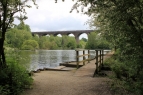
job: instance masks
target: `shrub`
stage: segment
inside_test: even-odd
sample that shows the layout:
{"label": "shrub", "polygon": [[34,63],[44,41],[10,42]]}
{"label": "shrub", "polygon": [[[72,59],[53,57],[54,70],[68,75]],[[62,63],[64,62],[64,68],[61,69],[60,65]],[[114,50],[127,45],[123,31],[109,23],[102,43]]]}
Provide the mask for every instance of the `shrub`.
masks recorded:
{"label": "shrub", "polygon": [[23,45],[21,49],[24,50],[34,50],[34,48],[32,46],[28,45]]}
{"label": "shrub", "polygon": [[[116,90],[118,94],[119,95],[143,95],[143,84],[142,86],[143,82],[143,72],[142,65],[139,64],[143,64],[139,62],[141,62],[141,58],[138,58],[140,57],[136,55],[136,56],[132,54],[129,55],[125,53],[118,51],[114,54],[113,61],[110,60],[111,67],[113,72],[114,72],[115,76],[111,78],[113,78],[113,80],[112,89]],[[109,64],[107,60],[106,65],[107,63]],[[111,64],[113,62],[115,63]]]}
{"label": "shrub", "polygon": [[114,63],[115,61],[113,57],[107,59],[105,59],[104,64],[106,66],[107,66],[111,67]]}
{"label": "shrub", "polygon": [[39,48],[39,47],[38,43],[34,40],[28,40],[24,41],[24,42],[22,46],[22,49],[29,50],[34,50]]}
{"label": "shrub", "polygon": [[28,75],[28,71],[26,70],[27,69],[18,64],[12,59],[8,59],[7,62],[7,68],[1,69],[0,70],[0,76],[1,74],[0,81],[1,81],[0,84],[0,95],[17,95],[25,89],[27,88],[31,88],[29,87],[31,86],[33,81],[32,77]]}

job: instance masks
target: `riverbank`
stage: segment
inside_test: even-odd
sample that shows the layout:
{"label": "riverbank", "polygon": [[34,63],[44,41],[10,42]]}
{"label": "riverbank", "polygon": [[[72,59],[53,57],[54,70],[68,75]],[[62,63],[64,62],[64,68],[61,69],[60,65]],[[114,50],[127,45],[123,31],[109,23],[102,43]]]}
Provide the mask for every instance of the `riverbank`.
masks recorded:
{"label": "riverbank", "polygon": [[[32,89],[27,90],[21,95],[112,95],[110,89],[109,84],[108,84],[110,80],[108,77],[94,77],[94,78],[84,73],[88,73],[89,72],[80,73],[84,75],[85,76],[77,76],[77,72],[78,72],[78,74],[80,69],[76,70],[75,68],[74,70],[68,71],[42,71],[39,73],[35,73],[33,77],[34,81],[34,83]],[[112,54],[110,56],[106,55],[104,58],[104,59],[111,56]],[[91,68],[89,67],[88,68],[91,72]],[[93,70],[92,72],[94,73]],[[90,62],[89,64],[91,64]],[[82,69],[81,71],[83,71]],[[93,69],[93,66],[92,67]]]}

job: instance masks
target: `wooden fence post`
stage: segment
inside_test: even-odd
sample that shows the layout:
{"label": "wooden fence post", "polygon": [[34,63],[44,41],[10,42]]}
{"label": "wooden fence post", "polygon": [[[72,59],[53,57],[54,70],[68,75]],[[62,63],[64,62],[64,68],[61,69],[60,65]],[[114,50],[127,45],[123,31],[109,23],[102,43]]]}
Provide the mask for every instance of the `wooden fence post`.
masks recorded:
{"label": "wooden fence post", "polygon": [[88,49],[88,63],[90,63],[89,59],[90,57],[90,51]]}
{"label": "wooden fence post", "polygon": [[93,77],[96,75],[94,74],[98,74],[98,50],[94,50],[96,51],[96,64],[95,62],[96,67]]}
{"label": "wooden fence post", "polygon": [[101,58],[102,58],[101,50],[99,50],[99,54],[100,52],[99,57],[99,62],[100,60],[99,69],[98,68],[99,72],[101,70],[102,62]]}
{"label": "wooden fence post", "polygon": [[100,66],[101,64],[101,59],[102,53],[101,55],[101,50],[99,50],[100,54]]}
{"label": "wooden fence post", "polygon": [[104,50],[102,50],[102,65],[101,63],[102,67],[104,66],[103,63],[103,62]]}
{"label": "wooden fence post", "polygon": [[76,50],[76,56],[77,68],[78,70],[79,64],[79,59],[78,54],[79,56],[79,52],[80,51]]}
{"label": "wooden fence post", "polygon": [[[85,55],[84,57],[85,53],[85,50],[83,50],[83,60],[85,60]],[[85,65],[85,61],[83,61],[83,65]]]}

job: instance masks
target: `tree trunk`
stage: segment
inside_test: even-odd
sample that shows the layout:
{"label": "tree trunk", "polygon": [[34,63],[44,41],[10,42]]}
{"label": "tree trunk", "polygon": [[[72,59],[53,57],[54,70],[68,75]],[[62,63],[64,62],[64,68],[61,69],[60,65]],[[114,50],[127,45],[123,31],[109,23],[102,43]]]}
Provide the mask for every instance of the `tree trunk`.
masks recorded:
{"label": "tree trunk", "polygon": [[4,39],[2,38],[0,38],[0,68],[5,68],[6,67],[6,63],[4,51],[4,46],[3,48],[4,44]]}
{"label": "tree trunk", "polygon": [[114,46],[114,50],[116,53],[117,49],[117,46]]}

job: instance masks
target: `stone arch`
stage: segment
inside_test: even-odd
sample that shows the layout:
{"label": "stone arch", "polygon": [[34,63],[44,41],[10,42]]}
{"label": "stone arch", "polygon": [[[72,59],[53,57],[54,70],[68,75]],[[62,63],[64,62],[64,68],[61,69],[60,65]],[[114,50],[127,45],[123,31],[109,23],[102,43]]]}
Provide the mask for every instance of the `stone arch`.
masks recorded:
{"label": "stone arch", "polygon": [[88,34],[87,35],[91,32],[94,32],[94,30],[72,30],[68,31],[46,31],[36,32],[32,32],[32,34],[38,34],[40,36],[44,36],[46,34],[47,36],[47,34],[56,36],[57,35],[59,34],[64,35],[69,35],[67,34],[72,33],[75,37],[77,43],[79,43],[79,36],[84,33]]}
{"label": "stone arch", "polygon": [[69,33],[66,35],[71,36],[75,37],[76,36],[72,33]]}
{"label": "stone arch", "polygon": [[[75,38],[77,43],[79,43],[79,36],[84,33],[78,33],[74,33]],[[89,33],[86,33],[84,34],[87,34],[87,37]]]}
{"label": "stone arch", "polygon": [[88,34],[90,33],[82,33],[79,35],[79,39],[83,38],[83,37],[87,39],[88,39]]}

